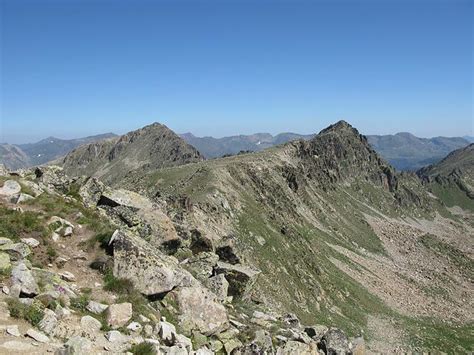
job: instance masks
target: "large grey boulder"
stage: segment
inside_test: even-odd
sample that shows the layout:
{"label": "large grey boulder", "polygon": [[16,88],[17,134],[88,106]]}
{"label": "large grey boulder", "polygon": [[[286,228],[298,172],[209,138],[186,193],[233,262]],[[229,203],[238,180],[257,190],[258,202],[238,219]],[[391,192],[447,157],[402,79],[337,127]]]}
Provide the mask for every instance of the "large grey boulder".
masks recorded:
{"label": "large grey boulder", "polygon": [[31,270],[28,268],[24,262],[19,262],[12,270],[12,284],[20,286],[20,292],[28,296],[36,296],[39,292],[39,288]]}
{"label": "large grey boulder", "polygon": [[25,258],[29,255],[31,254],[31,249],[26,244],[22,243],[5,243],[7,244],[0,245],[0,250],[5,252],[8,253],[13,260],[21,260]]}
{"label": "large grey boulder", "polygon": [[91,354],[92,346],[91,341],[83,337],[77,336],[73,336],[65,343],[64,348],[57,351],[54,355],[86,355]]}
{"label": "large grey boulder", "polygon": [[7,253],[1,252],[0,253],[0,271],[3,275],[11,269],[11,264],[10,257]]}
{"label": "large grey boulder", "polygon": [[179,286],[190,286],[197,283],[190,273],[181,269],[176,259],[163,254],[151,246],[144,240],[132,234],[127,234],[122,231],[116,231],[111,239],[113,245],[114,255],[114,262],[113,273],[115,277],[128,279],[132,280],[136,288],[144,295],[149,296],[168,292]]}
{"label": "large grey boulder", "polygon": [[224,306],[218,302],[215,295],[207,289],[199,285],[191,287],[179,287],[170,292],[166,297],[174,300],[179,309],[179,325],[187,334],[191,334],[192,330],[196,330],[206,335],[211,335],[227,329],[229,325],[227,312]]}
{"label": "large grey boulder", "polygon": [[21,191],[21,187],[19,183],[14,180],[6,180],[0,190],[0,195],[4,196],[5,197],[11,197],[20,193]]}

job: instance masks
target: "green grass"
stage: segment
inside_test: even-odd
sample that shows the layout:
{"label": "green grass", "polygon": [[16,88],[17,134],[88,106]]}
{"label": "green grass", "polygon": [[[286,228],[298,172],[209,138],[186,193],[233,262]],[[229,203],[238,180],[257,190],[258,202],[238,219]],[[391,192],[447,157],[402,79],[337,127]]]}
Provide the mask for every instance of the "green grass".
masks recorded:
{"label": "green grass", "polygon": [[468,197],[465,192],[460,189],[455,185],[443,185],[436,183],[429,184],[429,188],[433,194],[439,198],[445,205],[449,207],[458,206],[465,210],[474,211],[474,200]]}
{"label": "green grass", "polygon": [[128,349],[128,353],[129,351],[135,355],[153,355],[157,354],[157,353],[153,344],[145,342],[142,342],[142,343],[134,345]]}
{"label": "green grass", "polygon": [[20,319],[24,319],[36,327],[42,319],[44,315],[44,313],[40,306],[35,303],[29,306],[22,303],[17,299],[10,298],[7,302],[9,311],[11,317]]}
{"label": "green grass", "polygon": [[34,233],[42,235],[45,235],[46,231],[44,224],[44,220],[41,214],[36,212],[26,211],[22,213],[5,207],[0,204],[0,237],[8,238],[14,241],[18,241],[20,236],[22,236]]}

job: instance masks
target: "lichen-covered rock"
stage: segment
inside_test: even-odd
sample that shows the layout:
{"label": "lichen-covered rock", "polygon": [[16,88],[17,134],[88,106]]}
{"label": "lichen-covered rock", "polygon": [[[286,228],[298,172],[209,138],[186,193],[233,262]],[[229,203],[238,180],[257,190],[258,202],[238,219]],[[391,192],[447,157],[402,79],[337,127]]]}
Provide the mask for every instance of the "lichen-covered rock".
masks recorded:
{"label": "lichen-covered rock", "polygon": [[12,270],[12,284],[20,286],[20,292],[27,296],[36,296],[39,292],[39,288],[31,270],[28,268],[24,262],[19,262]]}
{"label": "lichen-covered rock", "polygon": [[216,274],[224,274],[226,279],[229,283],[228,295],[232,296],[243,297],[248,293],[255,282],[257,278],[260,271],[251,268],[236,264],[236,265],[231,264],[223,262],[218,262],[215,270]]}
{"label": "lichen-covered rock", "polygon": [[92,349],[92,345],[91,341],[83,337],[77,336],[73,336],[65,343],[64,348],[57,351],[55,355],[83,355],[90,354]]}
{"label": "lichen-covered rock", "polygon": [[0,253],[0,273],[4,274],[10,270],[12,266],[11,264],[10,257],[7,253],[1,252]]}
{"label": "lichen-covered rock", "polygon": [[115,277],[129,279],[133,281],[136,288],[143,294],[150,296],[168,292],[179,286],[190,286],[197,283],[190,273],[182,269],[174,258],[162,254],[142,239],[136,236],[119,231],[117,231],[112,238],[114,253],[114,263],[113,272]]}
{"label": "lichen-covered rock", "polygon": [[206,335],[211,335],[224,330],[228,327],[228,316],[225,307],[218,302],[214,294],[201,286],[196,286],[192,287],[179,287],[170,292],[166,297],[172,298],[177,304],[179,311],[179,322],[180,326],[186,333],[191,334],[192,330],[197,330]]}
{"label": "lichen-covered rock", "polygon": [[100,314],[104,312],[109,306],[105,304],[100,303],[95,301],[91,301],[87,304],[86,309],[90,312],[96,314]]}
{"label": "lichen-covered rock", "polygon": [[316,343],[307,344],[296,341],[288,341],[284,346],[277,349],[276,355],[292,355],[296,354],[301,355],[318,355],[320,354],[317,347]]}
{"label": "lichen-covered rock", "polygon": [[0,245],[0,250],[4,251],[4,252],[8,253],[13,260],[21,260],[25,258],[32,253],[31,252],[31,251],[27,244],[21,243],[8,243],[6,244]]}
{"label": "lichen-covered rock", "polygon": [[208,288],[215,294],[220,301],[224,301],[227,297],[228,292],[229,284],[224,275],[225,274],[218,274],[208,279],[207,284]]}
{"label": "lichen-covered rock", "polygon": [[326,354],[332,355],[345,354],[346,352],[350,352],[349,340],[348,339],[344,332],[339,329],[335,328],[330,328],[323,336],[320,343],[323,350]]}

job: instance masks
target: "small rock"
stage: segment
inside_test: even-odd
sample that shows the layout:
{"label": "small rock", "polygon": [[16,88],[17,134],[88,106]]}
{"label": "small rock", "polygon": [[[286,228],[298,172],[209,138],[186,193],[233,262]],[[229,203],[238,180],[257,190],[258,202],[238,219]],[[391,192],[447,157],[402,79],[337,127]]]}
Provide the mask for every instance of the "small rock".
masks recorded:
{"label": "small rock", "polygon": [[90,301],[86,307],[86,309],[92,313],[96,314],[100,314],[104,312],[109,306],[105,304],[102,304],[98,302],[94,301]]}
{"label": "small rock", "polygon": [[65,264],[69,261],[68,259],[60,256],[55,259],[55,263],[58,268],[63,268]]}
{"label": "small rock", "polygon": [[10,291],[10,288],[6,285],[5,284],[2,288],[2,292],[7,295],[9,295]]}
{"label": "small rock", "polygon": [[142,325],[140,323],[136,322],[134,322],[130,323],[127,327],[127,329],[128,329],[132,331],[137,331],[142,329]]}
{"label": "small rock", "polygon": [[26,333],[26,335],[37,341],[41,343],[45,343],[49,342],[49,338],[44,334],[32,328],[30,328]]}
{"label": "small rock", "polygon": [[113,343],[122,343],[127,341],[128,339],[129,338],[116,330],[111,330],[113,331],[110,331],[105,334],[105,338],[110,342]]}
{"label": "small rock", "polygon": [[65,272],[59,274],[62,279],[69,282],[74,282],[76,280],[75,275],[70,272],[66,271],[63,271]]}
{"label": "small rock", "polygon": [[34,248],[40,245],[40,242],[37,240],[33,238],[21,238],[21,242],[22,242],[33,248]]}
{"label": "small rock", "polygon": [[36,282],[32,272],[28,268],[24,262],[20,262],[13,268],[12,273],[12,281],[13,285],[20,285],[20,292],[30,296],[36,296],[39,292],[39,288]]}
{"label": "small rock", "polygon": [[23,193],[20,193],[18,197],[14,203],[18,204],[31,200],[35,199],[34,198],[33,196]]}
{"label": "small rock", "polygon": [[52,335],[58,324],[58,320],[56,316],[55,312],[49,309],[45,309],[44,311],[44,315],[42,319],[38,325],[38,328],[44,332],[49,335]]}
{"label": "small rock", "polygon": [[145,323],[149,323],[151,320],[148,318],[142,315],[139,315],[139,318],[140,322]]}
{"label": "small rock", "polygon": [[69,226],[65,228],[63,232],[63,236],[65,237],[72,236],[73,234],[73,228],[70,226]]}
{"label": "small rock", "polygon": [[16,337],[20,337],[21,336],[20,332],[18,328],[18,325],[9,325],[11,326],[7,326],[6,331],[8,334]]}

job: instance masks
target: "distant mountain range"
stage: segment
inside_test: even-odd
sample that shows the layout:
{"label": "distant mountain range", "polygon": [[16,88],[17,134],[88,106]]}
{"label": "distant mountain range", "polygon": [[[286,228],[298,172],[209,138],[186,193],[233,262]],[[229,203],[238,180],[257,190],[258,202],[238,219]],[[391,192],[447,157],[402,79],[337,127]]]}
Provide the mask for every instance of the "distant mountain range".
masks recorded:
{"label": "distant mountain range", "polygon": [[[473,137],[457,137],[451,138],[447,137],[421,138],[415,136],[409,133],[398,133],[394,135],[371,135],[367,136],[369,142],[378,153],[392,165],[399,170],[416,170],[424,166],[432,164],[440,160],[454,150],[467,146]],[[258,151],[293,140],[299,139],[310,140],[314,135],[304,135],[293,133],[283,133],[273,136],[267,133],[261,133],[250,135],[243,135],[220,138],[206,137],[197,137],[190,133],[180,135],[182,138],[195,147],[207,158],[215,158],[226,155],[232,155],[237,154],[242,151]]]}
{"label": "distant mountain range", "polygon": [[[414,171],[439,161],[452,151],[462,148],[474,141],[474,137],[470,136],[460,137],[446,137],[420,138],[408,133],[403,132],[392,135],[371,135],[367,136],[368,141],[379,154],[398,170],[407,170]],[[63,156],[82,145],[101,141],[108,138],[118,137],[112,133],[108,133],[78,139],[66,140],[50,137],[35,143],[15,145],[9,144],[0,144],[0,163],[4,164],[11,169],[15,169],[44,164]],[[306,135],[287,132],[274,135],[267,133],[258,133],[250,135],[239,135],[220,138],[209,137],[198,137],[189,132],[180,135],[186,142],[196,148],[204,157],[209,159],[251,151],[258,151],[299,139],[308,140],[312,138],[313,134]]]}
{"label": "distant mountain range", "polygon": [[115,137],[116,135],[112,133],[106,133],[82,138],[66,140],[53,137],[49,137],[38,142],[25,144],[14,145],[5,143],[0,145],[0,163],[2,163],[10,169],[17,169],[44,164],[65,155],[77,147],[84,144],[99,141],[108,138]]}

